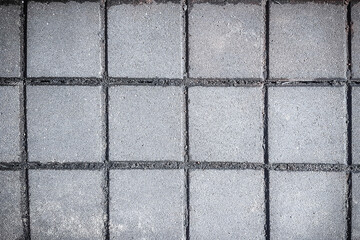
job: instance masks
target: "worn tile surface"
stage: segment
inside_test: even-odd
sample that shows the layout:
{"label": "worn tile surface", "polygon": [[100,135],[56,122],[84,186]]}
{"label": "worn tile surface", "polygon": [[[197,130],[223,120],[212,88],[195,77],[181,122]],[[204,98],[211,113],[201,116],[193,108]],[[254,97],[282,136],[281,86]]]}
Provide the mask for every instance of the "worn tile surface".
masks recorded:
{"label": "worn tile surface", "polygon": [[0,89],[0,143],[0,161],[2,162],[19,161],[20,151],[20,98],[19,96],[20,92],[19,87],[11,86],[2,86]]}
{"label": "worn tile surface", "polygon": [[270,174],[270,213],[271,239],[322,239],[331,240],[342,239],[345,234],[346,221],[345,208],[345,191],[346,177],[345,173],[333,172],[272,172]]}
{"label": "worn tile surface", "polygon": [[21,8],[19,4],[13,4],[5,5],[0,2],[0,77],[20,77],[20,50],[20,41],[21,37],[20,32],[20,28],[21,24],[20,19]]}
{"label": "worn tile surface", "polygon": [[20,207],[20,190],[21,192],[20,183],[20,173],[17,171],[1,171],[0,174],[0,237],[1,240],[15,239],[19,239],[23,236],[23,232],[21,216]]}
{"label": "worn tile surface", "polygon": [[264,239],[264,225],[265,221],[264,210],[264,203],[263,172],[250,170],[238,171],[234,170],[230,171],[218,170],[196,170],[190,172],[190,239]]}
{"label": "worn tile surface", "polygon": [[111,239],[151,239],[172,240],[185,239],[183,223],[184,219],[184,188],[183,184],[184,174],[182,170],[123,170],[121,171],[113,170],[110,176],[111,181],[110,198],[110,229]]}
{"label": "worn tile surface", "polygon": [[260,1],[252,1],[255,3],[249,4],[241,2],[235,4],[227,3],[223,6],[207,3],[197,3],[196,0],[190,8],[189,21],[189,51],[190,71],[189,73],[191,77],[213,78],[261,78],[262,74],[264,43],[264,21]]}
{"label": "worn tile surface", "polygon": [[109,101],[110,161],[122,161],[137,160],[144,161],[170,160],[183,161],[183,124],[183,93],[181,87],[160,87],[140,86],[136,87],[132,86],[122,86],[120,87],[111,87],[109,91]]}
{"label": "worn tile surface", "polygon": [[150,3],[136,4],[112,4],[108,11],[108,40],[109,46],[108,51],[109,57],[109,75],[113,77],[118,77],[141,78],[145,77],[150,78],[182,78],[183,74],[183,62],[182,7],[180,3],[167,2],[161,3],[154,1],[150,1]]}
{"label": "worn tile surface", "polygon": [[76,87],[66,86],[32,86],[27,89],[28,148],[29,154],[29,161],[50,162],[97,162],[102,161],[101,157],[102,151],[102,138],[101,93],[100,87],[80,86]]}
{"label": "worn tile surface", "polygon": [[263,162],[263,152],[262,145],[263,127],[262,111],[263,113],[262,92],[262,88],[222,88],[196,87],[189,90],[189,121],[190,155],[192,161],[219,161],[242,162]]}
{"label": "worn tile surface", "polygon": [[34,170],[29,172],[30,198],[31,223],[32,229],[31,233],[32,239],[74,239],[78,240],[83,239],[102,239],[103,218],[103,208],[102,210],[103,194],[101,186],[102,171],[87,171],[75,170],[71,171],[43,170]]}
{"label": "worn tile surface", "polygon": [[72,1],[66,3],[60,2],[43,3],[30,1],[28,5],[27,40],[27,72],[30,77],[101,77],[100,50],[101,35],[100,30],[100,6],[98,2],[88,2],[80,3]]}
{"label": "worn tile surface", "polygon": [[271,2],[270,13],[270,28],[269,55],[270,78],[303,79],[308,80],[326,78],[345,78],[347,66],[346,47],[347,42],[346,37],[346,8],[343,4],[323,3],[318,3],[310,1],[304,1],[303,3],[293,4],[276,4],[276,2]]}
{"label": "worn tile surface", "polygon": [[269,89],[269,161],[273,163],[275,162],[286,163],[340,163],[344,164],[346,161],[346,106],[345,89],[342,87],[275,87]]}

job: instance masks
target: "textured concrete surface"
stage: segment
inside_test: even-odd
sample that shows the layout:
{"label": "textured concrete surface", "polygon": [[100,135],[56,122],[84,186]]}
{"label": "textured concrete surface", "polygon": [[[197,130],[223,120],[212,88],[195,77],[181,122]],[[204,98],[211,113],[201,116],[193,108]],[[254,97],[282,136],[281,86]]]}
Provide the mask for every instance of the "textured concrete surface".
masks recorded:
{"label": "textured concrete surface", "polygon": [[21,10],[20,5],[2,5],[0,2],[0,77],[20,77],[20,25],[20,12]]}
{"label": "textured concrete surface", "polygon": [[112,171],[110,177],[111,182],[110,189],[111,198],[110,207],[110,229],[111,239],[147,239],[170,240],[176,240],[185,239],[183,222],[184,220],[184,186],[183,184],[184,174],[183,170],[124,170],[122,171]]}
{"label": "textured concrete surface", "polygon": [[102,239],[103,217],[103,208],[102,210],[103,195],[101,187],[102,175],[102,171],[86,171],[76,170],[70,171],[42,170],[40,171],[34,170],[29,173],[31,222],[32,229],[31,233],[32,239],[64,239],[68,240],[72,239],[76,240],[91,239]]}
{"label": "textured concrete surface", "polygon": [[182,6],[178,3],[158,3],[150,1],[152,3],[135,5],[133,4],[123,4],[111,6],[108,11],[108,43],[109,75],[113,77],[127,77],[134,78],[151,77],[182,78],[184,65],[183,63]]}
{"label": "textured concrete surface", "polygon": [[360,108],[359,110],[360,102],[360,87],[353,87],[352,90],[352,158],[353,164],[360,164]]}
{"label": "textured concrete surface", "polygon": [[270,9],[270,43],[269,50],[270,78],[306,79],[329,78],[345,78],[347,66],[346,51],[346,6],[339,4],[330,4],[309,2],[305,2],[301,4],[277,4],[272,1]]}
{"label": "textured concrete surface", "polygon": [[207,3],[195,4],[190,8],[189,23],[189,51],[190,71],[189,73],[191,77],[230,78],[262,78],[262,72],[264,45],[264,24],[261,4],[246,4],[241,2],[236,4],[226,4],[223,6],[215,5]]}
{"label": "textured concrete surface", "polygon": [[196,170],[190,172],[190,239],[264,239],[264,226],[265,222],[264,209],[264,205],[263,172],[248,170],[238,171],[234,170],[230,171],[218,170]]}
{"label": "textured concrete surface", "polygon": [[354,78],[360,78],[360,3],[358,0],[357,3],[353,5],[351,10],[352,30],[352,48],[351,46],[352,54],[352,73]]}
{"label": "textured concrete surface", "polygon": [[20,153],[20,119],[19,121],[20,113],[20,107],[19,88],[14,86],[4,86],[0,88],[0,143],[0,161],[5,162],[18,161]]}
{"label": "textured concrete surface", "polygon": [[83,161],[90,162],[97,162],[102,161],[101,157],[102,149],[102,138],[101,95],[101,87],[80,86],[76,87],[72,86],[30,86],[27,90],[27,101],[28,141],[29,161],[52,162],[79,162]]}
{"label": "textured concrete surface", "polygon": [[189,89],[189,133],[190,157],[192,161],[218,161],[241,162],[263,162],[263,151],[262,147],[263,139],[262,115],[263,111],[262,92],[261,87],[255,88],[241,87],[237,88],[195,87]]}
{"label": "textured concrete surface", "polygon": [[47,3],[29,2],[28,7],[27,38],[27,72],[29,77],[101,77],[100,50],[100,43],[101,39],[100,26],[100,8],[99,3],[91,2],[78,3],[73,1],[67,3],[57,2]]}
{"label": "textured concrete surface", "polygon": [[269,89],[269,108],[268,112],[269,132],[269,162],[292,163],[346,163],[346,106],[345,89],[342,87],[274,87]]}
{"label": "textured concrete surface", "polygon": [[270,172],[270,213],[271,239],[286,239],[299,240],[304,239],[333,240],[344,239],[346,223],[345,206],[345,191],[346,177],[345,173],[333,172]]}
{"label": "textured concrete surface", "polygon": [[109,91],[109,121],[110,161],[147,160],[170,160],[183,161],[183,136],[184,132],[183,93],[181,87],[162,87],[140,86],[121,86],[117,87],[111,87]]}
{"label": "textured concrete surface", "polygon": [[20,176],[19,172],[14,171],[1,171],[0,174],[0,240],[19,239],[23,234],[22,223],[21,219],[20,206]]}
{"label": "textured concrete surface", "polygon": [[352,195],[353,199],[352,200],[352,226],[353,226],[352,231],[352,235],[353,239],[360,239],[360,173],[355,173],[357,174],[353,174],[352,181],[353,190]]}

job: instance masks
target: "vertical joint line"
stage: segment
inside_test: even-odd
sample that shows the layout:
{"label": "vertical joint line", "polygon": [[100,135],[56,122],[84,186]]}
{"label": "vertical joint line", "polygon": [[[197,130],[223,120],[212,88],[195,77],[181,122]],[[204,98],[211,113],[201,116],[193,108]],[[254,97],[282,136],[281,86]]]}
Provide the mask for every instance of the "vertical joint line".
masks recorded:
{"label": "vertical joint line", "polygon": [[[265,166],[269,165],[268,144],[268,87],[266,83],[269,79],[269,39],[270,9],[270,4],[269,0],[264,0],[264,9],[265,31],[264,29],[265,35],[265,49],[264,53],[265,55],[264,60],[265,58],[264,67],[264,80],[265,82],[263,88],[263,99],[264,103],[263,108],[264,106],[263,113],[263,142],[264,162]],[[269,169],[266,167],[264,169],[264,186],[265,218],[264,233],[265,231],[265,239],[270,240],[270,196],[269,187],[270,183],[269,176]]]}
{"label": "vertical joint line", "polygon": [[184,219],[184,223],[185,239],[190,240],[190,184],[189,163],[190,159],[189,152],[189,107],[188,102],[189,104],[188,88],[186,85],[186,81],[189,77],[189,17],[189,0],[183,0],[183,11],[184,25],[183,23],[184,29],[184,56],[185,74],[183,83],[184,97],[184,106],[185,128],[184,145],[185,143],[184,150],[184,186],[185,196]]}
{"label": "vertical joint line", "polygon": [[110,185],[109,168],[110,170],[109,161],[109,113],[108,104],[109,100],[108,87],[108,71],[107,36],[107,0],[100,0],[101,18],[102,31],[103,35],[102,44],[102,90],[102,98],[103,102],[102,106],[103,110],[103,140],[104,146],[103,151],[103,160],[105,165],[104,172],[103,186],[104,200],[104,204],[103,208],[104,214],[104,240],[110,240],[110,230],[109,226],[110,218],[110,201],[109,203],[110,195]]}
{"label": "vertical joint line", "polygon": [[27,165],[28,159],[27,132],[27,121],[26,112],[27,114],[26,105],[27,102],[26,97],[26,92],[27,62],[27,1],[25,0],[21,4],[21,28],[20,26],[21,42],[20,52],[21,56],[21,75],[22,81],[20,84],[19,96],[20,104],[20,130],[21,138],[20,136],[21,166],[20,178],[21,192],[21,199],[20,206],[22,219],[23,229],[23,235],[24,239],[31,239],[30,228],[29,186],[28,171]]}
{"label": "vertical joint line", "polygon": [[[351,48],[352,40],[352,31],[351,8],[351,2],[350,0],[347,2],[346,11],[347,43],[347,76],[346,93],[347,115],[347,165],[351,167],[352,165],[352,89],[350,84],[352,76],[352,52]],[[352,173],[353,172],[349,171],[347,180],[346,203],[346,207],[347,211],[346,215],[346,220],[347,224],[346,229],[347,229],[346,234],[346,240],[352,240]]]}

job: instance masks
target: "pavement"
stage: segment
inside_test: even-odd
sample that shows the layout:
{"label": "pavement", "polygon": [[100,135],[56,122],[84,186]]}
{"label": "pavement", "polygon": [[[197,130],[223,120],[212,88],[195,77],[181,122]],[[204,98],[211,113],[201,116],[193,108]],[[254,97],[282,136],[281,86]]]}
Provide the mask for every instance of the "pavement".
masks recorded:
{"label": "pavement", "polygon": [[360,108],[360,64],[360,1],[335,0],[107,0],[96,1],[40,0],[32,1],[0,0],[0,240],[37,239],[83,240],[88,239],[175,239],[319,239],[360,239]]}

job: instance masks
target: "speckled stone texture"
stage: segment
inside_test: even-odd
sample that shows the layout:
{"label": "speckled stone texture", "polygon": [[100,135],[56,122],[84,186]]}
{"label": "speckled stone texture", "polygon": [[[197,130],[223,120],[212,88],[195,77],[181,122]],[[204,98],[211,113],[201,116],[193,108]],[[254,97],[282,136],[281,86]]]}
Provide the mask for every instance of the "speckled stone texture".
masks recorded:
{"label": "speckled stone texture", "polygon": [[42,170],[40,171],[34,170],[29,172],[30,194],[30,208],[31,216],[30,220],[32,229],[31,234],[32,239],[44,240],[49,239],[69,240],[102,239],[103,223],[103,210],[102,205],[103,201],[103,194],[101,186],[102,178],[102,171],[90,171],[74,170],[70,171],[48,170]]}
{"label": "speckled stone texture", "polygon": [[352,158],[353,164],[360,164],[360,107],[359,109],[360,103],[360,87],[353,87],[352,90]]}
{"label": "speckled stone texture", "polygon": [[342,4],[324,3],[317,3],[309,1],[299,2],[295,4],[278,4],[272,0],[270,7],[270,24],[269,61],[270,77],[277,79],[285,78],[290,80],[295,79],[309,80],[321,78],[346,78],[347,61],[346,52],[347,35],[346,30],[346,6]]}
{"label": "speckled stone texture", "polygon": [[268,116],[269,148],[269,163],[346,163],[346,138],[347,134],[346,115],[346,100],[344,87],[273,87],[269,89],[268,103],[269,102]]}
{"label": "speckled stone texture", "polygon": [[111,171],[110,180],[111,180],[110,191],[110,233],[111,239],[147,239],[170,240],[185,240],[184,225],[183,226],[184,216],[184,206],[185,202],[184,193],[185,189],[183,184],[184,174],[183,170],[127,170],[117,171]]}
{"label": "speckled stone texture", "polygon": [[98,162],[102,161],[102,131],[101,88],[89,86],[30,86],[27,90],[27,99],[28,143],[29,161],[50,162]]}
{"label": "speckled stone texture", "polygon": [[264,26],[263,9],[259,1],[253,1],[253,4],[247,4],[240,1],[235,4],[227,3],[223,6],[206,3],[193,3],[190,8],[189,19],[189,49],[190,77],[213,78],[261,78],[263,72],[262,68],[263,64],[264,42]]}
{"label": "speckled stone texture", "polygon": [[20,207],[20,190],[21,192],[20,183],[20,173],[16,171],[1,171],[0,174],[0,240],[18,239],[22,239],[23,233],[21,216]]}
{"label": "speckled stone texture", "polygon": [[195,240],[200,239],[264,239],[264,226],[265,222],[264,207],[264,179],[262,171],[244,170],[239,171],[235,170],[195,170],[190,172],[190,238]]}
{"label": "speckled stone texture", "polygon": [[262,147],[263,141],[263,116],[262,89],[259,87],[250,88],[246,87],[233,88],[205,87],[195,87],[189,89],[189,125],[190,157],[192,161],[213,161],[246,162],[263,162],[263,151]]}
{"label": "speckled stone texture", "polygon": [[352,187],[353,185],[352,192],[352,238],[355,239],[360,239],[360,173],[354,173],[352,179]]}
{"label": "speckled stone texture", "polygon": [[114,4],[108,8],[108,43],[109,75],[113,77],[119,77],[140,78],[144,77],[157,78],[182,78],[184,70],[183,49],[183,31],[182,7],[180,3],[174,3],[170,2],[164,3],[157,3],[153,0],[148,3],[138,4]]}
{"label": "speckled stone texture", "polygon": [[0,77],[20,77],[20,27],[21,25],[20,20],[20,16],[21,10],[20,5],[10,4],[12,5],[3,5],[0,1]]}
{"label": "speckled stone texture", "polygon": [[354,78],[360,78],[360,2],[358,1],[353,1],[354,3],[351,9],[352,31],[352,40],[351,38],[352,44],[351,48],[352,52],[352,56],[351,54],[352,60],[352,74]]}
{"label": "speckled stone texture", "polygon": [[165,87],[139,86],[120,86],[109,88],[109,121],[110,161],[128,161],[132,160],[149,161],[168,160],[179,161],[183,161],[183,141],[184,129],[183,92],[182,88],[173,86]]}
{"label": "speckled stone texture", "polygon": [[59,2],[43,3],[30,1],[28,5],[27,40],[27,72],[30,77],[101,77],[100,50],[101,35],[100,30],[100,4],[96,2],[88,2],[80,3],[72,1],[65,3]]}
{"label": "speckled stone texture", "polygon": [[299,240],[306,239],[335,240],[342,239],[345,234],[346,221],[345,200],[345,193],[346,177],[345,173],[335,172],[272,172],[270,174],[270,215],[271,239],[288,239]]}
{"label": "speckled stone texture", "polygon": [[0,141],[0,161],[3,162],[19,161],[20,149],[20,100],[19,96],[20,92],[19,87],[15,86],[2,86],[0,89]]}

